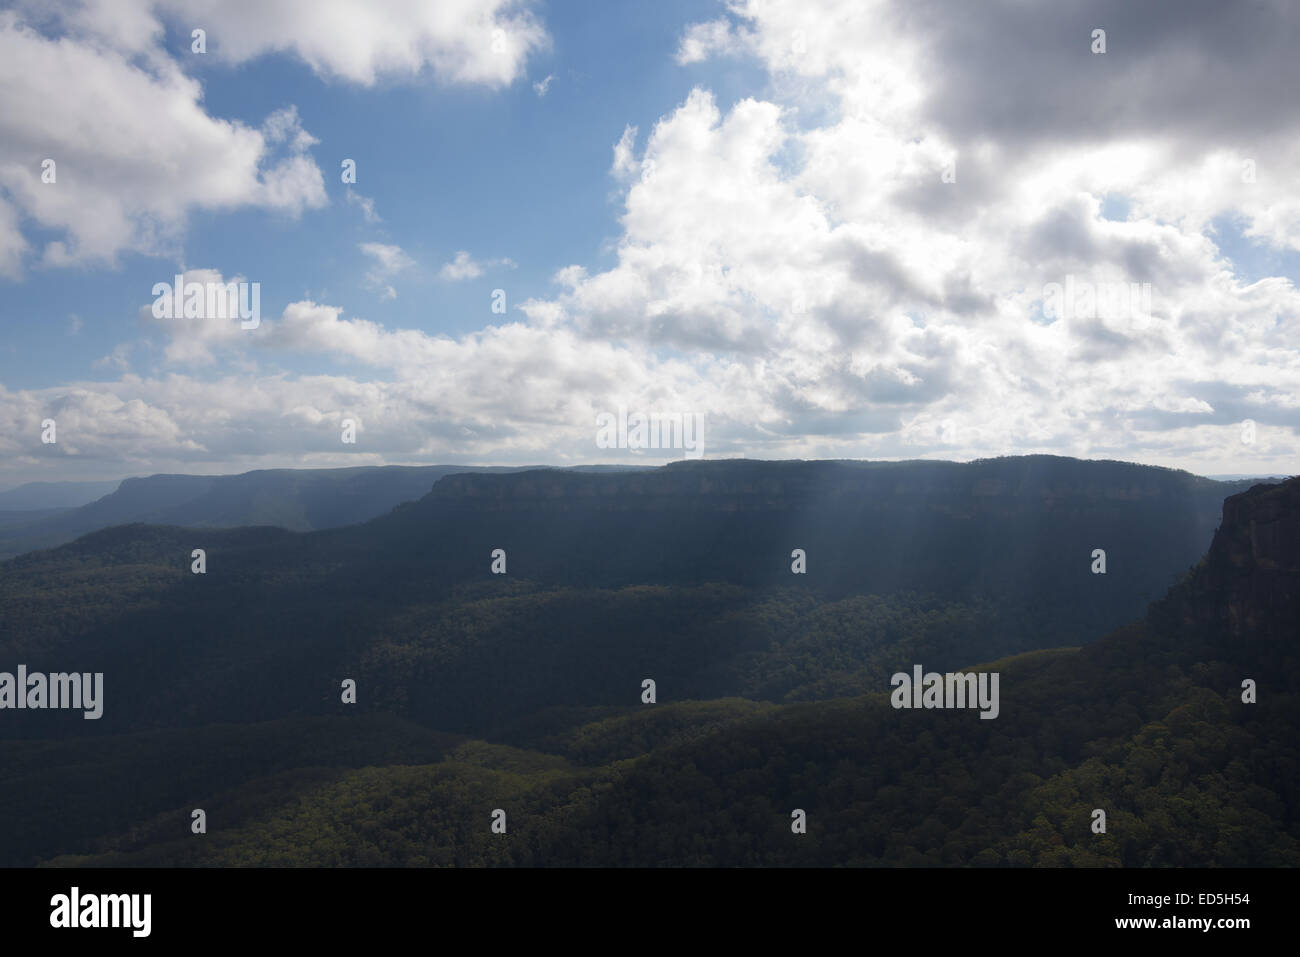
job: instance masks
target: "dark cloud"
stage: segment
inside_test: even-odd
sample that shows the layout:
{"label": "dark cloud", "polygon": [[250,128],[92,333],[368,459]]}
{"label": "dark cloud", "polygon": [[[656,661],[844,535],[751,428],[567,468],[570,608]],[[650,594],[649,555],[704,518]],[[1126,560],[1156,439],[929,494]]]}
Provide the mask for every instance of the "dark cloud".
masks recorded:
{"label": "dark cloud", "polygon": [[[927,47],[926,67],[934,71],[926,110],[959,142],[994,138],[1007,147],[1037,141],[1104,141],[1123,134],[1236,144],[1298,126],[1295,93],[1300,87],[1300,5],[1284,0],[1061,0],[1032,4],[1017,0],[957,4],[946,0],[908,0],[898,6],[900,18]],[[1091,33],[1096,27],[1106,30],[1107,53],[1091,53]]]}

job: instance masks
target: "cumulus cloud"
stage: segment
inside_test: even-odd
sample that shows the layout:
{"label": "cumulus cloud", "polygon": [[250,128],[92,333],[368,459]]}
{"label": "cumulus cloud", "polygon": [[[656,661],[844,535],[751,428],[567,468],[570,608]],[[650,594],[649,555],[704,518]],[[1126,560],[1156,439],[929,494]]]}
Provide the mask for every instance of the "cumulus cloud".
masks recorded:
{"label": "cumulus cloud", "polygon": [[[611,171],[627,188],[616,266],[595,274],[574,266],[557,274],[558,296],[523,304],[535,325],[730,362],[728,386],[747,379],[758,410],[754,433],[826,438],[803,444],[825,454],[973,454],[1035,450],[1188,462],[1257,455],[1239,444],[1237,426],[1245,416],[1277,426],[1278,449],[1297,447],[1291,415],[1275,397],[1295,394],[1300,363],[1300,299],[1286,278],[1257,283],[1237,275],[1217,246],[1211,223],[1226,212],[1242,216],[1245,236],[1289,246],[1296,236],[1300,117],[1276,85],[1256,103],[1244,102],[1297,29],[1297,16],[1271,5],[1248,25],[1218,9],[1114,4],[997,5],[977,12],[932,4],[797,2],[730,3],[730,18],[687,27],[677,54],[680,62],[749,52],[773,77],[773,100],[743,99],[724,112],[707,90],[697,89],[657,124],[638,159],[634,127],[616,143]],[[1068,283],[1092,297],[1053,322],[1042,314],[1045,288]],[[1136,307],[1107,311],[1105,290],[1137,287]],[[1109,53],[1090,53],[1091,30],[1108,24]],[[1119,196],[1128,209],[1121,222],[1102,215],[1103,201]],[[1214,79],[1240,57],[1244,71],[1223,90]],[[811,106],[827,119],[811,125],[799,117]],[[1268,166],[1272,179],[1246,174]]]}
{"label": "cumulus cloud", "polygon": [[[181,302],[177,302],[175,296],[176,278],[170,275],[158,285],[156,298],[138,309],[139,320],[147,334],[162,333],[165,340],[163,355],[166,362],[189,367],[213,366],[227,352],[245,343],[249,334],[236,311],[241,300],[230,301],[228,295],[221,305],[213,298],[214,313],[208,314],[208,291],[213,290],[213,296],[225,295],[231,283],[236,284],[236,296],[241,294],[238,284],[249,283],[244,276],[223,277],[219,270],[202,268],[180,270]],[[200,315],[185,317],[182,305],[188,296],[190,284],[198,284],[204,293]],[[125,368],[129,344],[124,344],[99,361],[99,365]],[[155,304],[171,298],[172,308],[160,316],[155,314]],[[253,306],[252,284],[243,291],[244,303]],[[256,294],[260,314],[260,283]]]}
{"label": "cumulus cloud", "polygon": [[526,0],[318,0],[306,6],[293,0],[264,0],[255,4],[232,4],[223,0],[132,0],[136,4],[186,23],[205,24],[212,54],[236,65],[273,52],[294,55],[321,75],[369,86],[382,78],[409,79],[428,71],[441,82],[504,87],[522,75],[529,56],[549,46],[549,36]]}
{"label": "cumulus cloud", "polygon": [[[0,276],[19,278],[34,252],[44,267],[113,263],[124,250],[179,259],[184,231],[192,212],[257,207],[295,216],[327,203],[322,173],[308,151],[318,141],[304,128],[293,105],[276,109],[257,129],[212,115],[202,106],[203,88],[163,44],[165,22],[188,34],[194,24],[203,24],[211,58],[236,65],[274,52],[299,58],[324,78],[373,86],[380,78],[415,79],[428,74],[439,82],[502,87],[522,75],[528,57],[550,41],[528,3],[514,0],[326,0],[308,5],[278,0],[249,5],[197,0],[58,0],[54,4],[26,2],[0,13]],[[22,218],[55,235],[36,251],[19,226]],[[42,181],[43,161],[54,160],[54,182]],[[369,221],[374,207],[360,204]]]}
{"label": "cumulus cloud", "polygon": [[[207,327],[175,323],[154,327],[175,341],[203,335],[207,348],[244,359],[204,378],[175,370],[143,376],[127,373],[116,381],[78,382],[56,388],[8,391],[0,384],[0,450],[8,468],[28,468],[54,458],[62,475],[170,470],[205,471],[271,463],[319,466],[387,461],[556,461],[556,438],[562,440],[559,456],[579,463],[594,455],[595,415],[613,409],[612,394],[637,407],[683,406],[699,399],[703,385],[684,363],[657,364],[648,354],[586,340],[566,331],[546,331],[512,322],[453,339],[343,316],[341,309],[305,300],[290,304],[278,318],[265,318],[258,328],[226,337]],[[366,368],[368,375],[291,375],[275,367],[277,359],[292,355],[299,361],[323,356]],[[366,423],[361,447],[341,447],[338,440],[341,420],[350,416]],[[53,416],[60,432],[57,447],[40,444],[40,421]],[[125,362],[125,350],[103,363]],[[178,361],[186,355],[179,345],[172,355]]]}
{"label": "cumulus cloud", "polygon": [[[0,414],[12,462],[70,452],[40,449],[36,424],[51,407],[71,411],[79,456],[123,457],[123,446],[100,440],[94,423],[172,463],[336,463],[339,418],[364,417],[366,454],[385,461],[611,461],[611,451],[594,448],[594,413],[625,408],[706,413],[709,455],[944,457],[1040,452],[1133,459],[1212,472],[1294,472],[1300,392],[1300,294],[1285,276],[1247,277],[1224,253],[1215,224],[1228,217],[1265,249],[1295,248],[1300,229],[1300,118],[1288,101],[1298,65],[1282,51],[1295,40],[1300,16],[1279,3],[1231,12],[1210,4],[992,3],[971,11],[952,4],[816,0],[729,3],[726,18],[683,30],[678,61],[750,55],[771,79],[768,89],[723,105],[705,87],[690,91],[643,139],[630,124],[614,146],[611,173],[621,189],[620,235],[607,269],[573,264],[556,272],[554,292],[522,303],[525,319],[454,338],[383,326],[330,305],[302,300],[251,332],[170,326],[163,361],[177,366],[228,355],[249,364],[200,382],[189,368],[54,389],[0,393]],[[366,370],[349,376],[290,374],[276,364],[286,357],[326,356]],[[488,265],[462,250],[439,273],[448,280],[477,278]],[[1107,27],[1108,53],[1090,53],[1091,29]],[[1072,293],[1060,311],[1045,308],[1056,285]],[[1137,288],[1120,309],[1105,291]],[[1243,419],[1259,425],[1252,445],[1243,443]]]}
{"label": "cumulus cloud", "polygon": [[176,257],[187,218],[194,211],[259,207],[293,215],[326,203],[322,175],[306,151],[315,141],[302,127],[292,106],[273,112],[260,130],[210,116],[201,105],[201,86],[162,53],[142,56],[76,35],[50,39],[26,24],[15,11],[0,12],[0,195],[0,270],[15,277],[29,243],[19,231],[17,213],[58,237],[47,241],[41,253],[45,266],[113,262],[122,250]]}

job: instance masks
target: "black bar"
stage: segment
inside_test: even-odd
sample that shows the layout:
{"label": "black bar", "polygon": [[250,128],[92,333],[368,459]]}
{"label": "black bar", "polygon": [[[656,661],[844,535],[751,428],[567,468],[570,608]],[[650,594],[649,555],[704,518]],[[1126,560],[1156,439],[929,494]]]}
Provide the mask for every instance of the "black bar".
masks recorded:
{"label": "black bar", "polygon": [[[1197,938],[1230,947],[1260,933],[1283,934],[1291,921],[1284,915],[1294,896],[1294,872],[1282,870],[705,870],[532,870],[13,869],[0,871],[0,916],[7,944],[22,939],[66,944],[73,933],[78,943],[242,944],[280,941],[336,947],[350,941],[371,945],[407,933],[440,948],[499,942],[502,934],[530,936],[537,947],[564,941],[581,946],[650,941],[676,950],[699,928],[734,939],[809,941],[847,933],[853,941],[890,940],[902,933],[918,946],[958,940],[1025,944],[1130,937],[1138,946]],[[151,894],[149,936],[136,938],[130,928],[52,928],[52,898],[76,886],[80,895]],[[1164,921],[1248,919],[1249,927],[1192,928],[1162,925]],[[1154,927],[1118,927],[1117,920],[1154,918]],[[1230,902],[1239,893],[1250,901]]]}

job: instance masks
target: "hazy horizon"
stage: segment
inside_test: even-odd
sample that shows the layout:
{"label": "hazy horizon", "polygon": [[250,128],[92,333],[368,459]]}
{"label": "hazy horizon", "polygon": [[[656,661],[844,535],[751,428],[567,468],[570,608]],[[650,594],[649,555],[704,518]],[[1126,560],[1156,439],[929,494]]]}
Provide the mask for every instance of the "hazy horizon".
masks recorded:
{"label": "hazy horizon", "polygon": [[[470,468],[659,468],[682,459],[639,462],[594,462],[577,465],[541,462],[519,463],[431,461],[425,462],[382,463],[371,465],[315,466],[269,466],[233,471],[214,470],[210,471],[140,473],[104,478],[92,478],[76,481],[35,479],[15,484],[0,485],[0,495],[29,486],[85,485],[122,482],[128,479],[141,479],[159,475],[181,475],[214,477],[240,475],[264,471],[293,470],[326,470],[340,468],[379,468],[392,467],[415,468],[457,467]],[[772,462],[817,461],[887,462],[924,461],[968,464],[979,459],[962,460],[935,458],[899,459],[811,459],[779,458],[763,459],[740,456],[707,459],[714,462],[739,460]],[[1226,482],[1257,478],[1284,480],[1298,473],[1230,473],[1206,474],[1191,472],[1199,477]],[[1129,464],[1161,468],[1150,463],[1130,462],[1120,459],[1082,458],[1078,461],[1117,461]],[[1024,453],[1010,456],[990,456],[984,458],[1019,458],[1045,453]]]}

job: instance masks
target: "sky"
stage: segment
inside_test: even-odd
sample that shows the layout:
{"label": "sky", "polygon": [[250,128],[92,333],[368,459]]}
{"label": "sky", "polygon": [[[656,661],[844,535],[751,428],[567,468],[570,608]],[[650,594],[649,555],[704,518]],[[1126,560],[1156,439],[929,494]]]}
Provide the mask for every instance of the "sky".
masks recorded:
{"label": "sky", "polygon": [[[1142,462],[1210,474],[1294,474],[1300,446],[1300,57],[1300,6],[1281,0],[1050,0],[741,0],[729,3],[482,0],[44,0],[0,5],[0,485],[266,468],[394,464],[653,464],[691,456],[682,448],[609,447],[599,417],[698,416],[704,457],[950,459],[1041,453]],[[257,284],[257,324],[219,315],[158,315],[158,284]]]}

